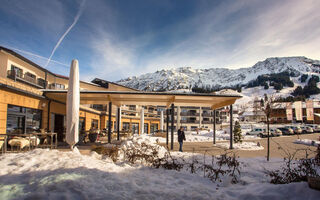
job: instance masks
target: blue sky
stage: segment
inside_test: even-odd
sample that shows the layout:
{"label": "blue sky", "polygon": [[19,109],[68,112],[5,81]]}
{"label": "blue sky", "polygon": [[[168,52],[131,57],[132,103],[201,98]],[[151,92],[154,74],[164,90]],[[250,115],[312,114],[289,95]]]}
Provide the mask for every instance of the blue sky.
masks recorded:
{"label": "blue sky", "polygon": [[[0,9],[0,45],[10,48],[54,72],[68,76],[71,59],[78,59],[80,67],[80,76],[82,80],[90,80],[97,77],[113,81],[132,76],[167,68],[190,66],[195,68],[216,67],[226,67],[231,68],[250,67],[258,61],[263,60],[268,57],[285,56],[304,56],[314,59],[320,59],[320,0],[314,0],[220,0],[85,0],[1,0]],[[47,61],[58,41],[70,29],[61,42],[52,57],[52,61],[46,66]],[[79,18],[75,20],[77,14]]]}

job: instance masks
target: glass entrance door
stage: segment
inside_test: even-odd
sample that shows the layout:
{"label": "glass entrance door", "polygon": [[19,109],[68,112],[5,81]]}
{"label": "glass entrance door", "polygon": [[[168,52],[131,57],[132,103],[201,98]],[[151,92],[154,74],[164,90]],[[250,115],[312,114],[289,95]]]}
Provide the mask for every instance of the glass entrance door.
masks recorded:
{"label": "glass entrance door", "polygon": [[137,123],[132,123],[132,133],[135,134],[139,134],[139,124]]}

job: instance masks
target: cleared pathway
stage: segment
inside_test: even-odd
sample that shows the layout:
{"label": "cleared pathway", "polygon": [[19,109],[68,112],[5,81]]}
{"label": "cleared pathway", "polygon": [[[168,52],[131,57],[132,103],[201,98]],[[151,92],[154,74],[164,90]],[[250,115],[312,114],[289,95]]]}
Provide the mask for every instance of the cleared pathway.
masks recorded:
{"label": "cleared pathway", "polygon": [[[192,152],[204,154],[205,153],[209,155],[218,155],[222,154],[227,151],[228,152],[234,152],[240,157],[246,158],[247,157],[266,157],[267,153],[267,138],[263,138],[258,140],[243,140],[249,142],[255,142],[255,143],[259,142],[264,148],[263,150],[257,150],[253,151],[245,150],[238,150],[234,149],[234,150],[225,149],[215,146],[214,146],[212,142],[185,142],[183,145],[183,152]],[[298,139],[298,135],[294,135],[290,136],[272,137],[270,139],[270,156],[276,158],[280,158],[287,157],[287,153],[292,154],[299,149],[301,149],[296,155],[297,158],[306,158],[306,148],[307,150],[308,156],[315,156],[316,147],[299,144],[295,144],[294,141]],[[306,139],[319,140],[320,133],[315,133],[313,134],[307,134],[299,135],[299,139]],[[178,151],[179,148],[178,143],[174,143],[174,151]],[[229,144],[229,141],[223,141],[224,142]],[[217,141],[217,143],[223,143],[221,141]],[[165,144],[161,144],[162,146],[166,146]]]}

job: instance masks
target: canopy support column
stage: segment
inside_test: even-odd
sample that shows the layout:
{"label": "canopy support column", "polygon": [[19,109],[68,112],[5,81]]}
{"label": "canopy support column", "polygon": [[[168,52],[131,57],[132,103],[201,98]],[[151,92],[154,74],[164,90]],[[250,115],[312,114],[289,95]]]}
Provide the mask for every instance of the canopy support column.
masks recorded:
{"label": "canopy support column", "polygon": [[109,109],[108,112],[108,143],[111,143],[111,124],[112,120],[111,122],[112,110],[112,102],[109,102],[108,109]]}
{"label": "canopy support column", "polygon": [[174,104],[171,104],[171,150],[173,150],[174,142]]}
{"label": "canopy support column", "polygon": [[213,144],[216,144],[216,110],[213,110]]}
{"label": "canopy support column", "polygon": [[169,141],[169,109],[166,109],[166,144],[168,147]]}
{"label": "canopy support column", "polygon": [[145,108],[141,107],[140,116],[140,135],[144,134],[144,109]]}
{"label": "canopy support column", "polygon": [[160,132],[163,132],[164,128],[163,129],[164,123],[164,114],[162,109],[160,112]]}
{"label": "canopy support column", "polygon": [[233,106],[231,103],[230,108],[230,145],[229,149],[233,149]]}
{"label": "canopy support column", "polygon": [[121,107],[118,107],[117,110],[117,139],[119,142],[120,138],[120,132],[121,126],[120,128],[121,122]]}

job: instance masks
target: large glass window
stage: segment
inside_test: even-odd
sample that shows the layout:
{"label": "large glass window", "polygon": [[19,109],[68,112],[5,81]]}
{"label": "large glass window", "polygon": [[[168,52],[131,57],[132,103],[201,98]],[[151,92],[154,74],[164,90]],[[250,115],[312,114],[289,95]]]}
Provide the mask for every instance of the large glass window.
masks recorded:
{"label": "large glass window", "polygon": [[148,123],[144,123],[144,133],[148,134],[149,133],[148,130],[149,126],[148,128],[149,124]]}
{"label": "large glass window", "polygon": [[83,130],[84,132],[85,128],[85,118],[81,117],[79,117],[79,131],[82,131]]}
{"label": "large glass window", "polygon": [[17,106],[12,105],[8,105],[7,114],[7,133],[22,134],[26,133],[30,133],[40,131],[42,114],[42,111],[37,109],[28,108]]}
{"label": "large glass window", "polygon": [[122,125],[122,129],[125,131],[129,131],[130,129],[130,123],[126,122],[123,122]]}
{"label": "large glass window", "polygon": [[94,119],[92,119],[91,124],[91,128],[96,129],[98,129],[98,120]]}

